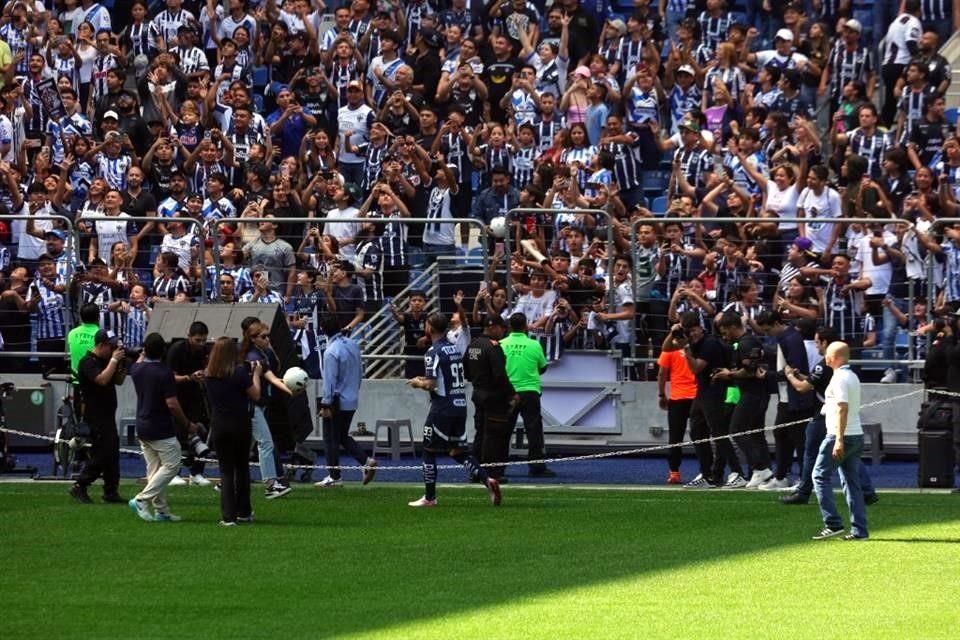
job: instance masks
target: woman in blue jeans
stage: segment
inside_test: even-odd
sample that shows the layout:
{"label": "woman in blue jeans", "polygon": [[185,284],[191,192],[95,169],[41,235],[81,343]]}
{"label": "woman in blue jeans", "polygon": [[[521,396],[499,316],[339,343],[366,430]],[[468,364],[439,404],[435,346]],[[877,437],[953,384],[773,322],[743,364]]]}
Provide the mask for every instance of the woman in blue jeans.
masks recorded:
{"label": "woman in blue jeans", "polygon": [[291,396],[294,395],[275,373],[279,366],[279,361],[270,344],[269,327],[255,318],[249,317],[242,322],[243,338],[240,349],[244,361],[251,366],[255,361],[260,363],[263,379],[269,385],[264,385],[260,400],[254,403],[251,419],[253,436],[257,443],[261,472],[261,477],[266,485],[265,498],[270,499],[280,498],[290,492],[291,487],[279,477],[279,456],[275,449],[272,437],[264,411],[274,389]]}

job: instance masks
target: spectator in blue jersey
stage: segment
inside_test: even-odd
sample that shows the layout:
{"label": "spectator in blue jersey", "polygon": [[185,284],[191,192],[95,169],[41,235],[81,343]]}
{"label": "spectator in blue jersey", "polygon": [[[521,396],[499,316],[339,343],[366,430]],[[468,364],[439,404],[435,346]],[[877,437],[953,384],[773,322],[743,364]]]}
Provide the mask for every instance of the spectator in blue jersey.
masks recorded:
{"label": "spectator in blue jersey", "polygon": [[466,435],[467,401],[465,391],[466,384],[462,348],[447,339],[448,317],[441,313],[434,313],[427,319],[426,334],[432,344],[424,357],[426,375],[410,379],[407,384],[415,389],[427,391],[430,395],[430,407],[423,430],[423,472],[425,491],[421,498],[408,504],[412,507],[435,507],[437,503],[436,487],[437,475],[436,462],[438,453],[445,453],[449,455],[466,469],[471,479],[481,482],[487,487],[493,506],[499,506],[501,499],[499,482],[488,475],[471,453]]}
{"label": "spectator in blue jersey", "polygon": [[28,310],[34,314],[36,351],[47,354],[39,359],[41,370],[62,371],[66,369],[64,358],[66,329],[67,324],[65,298],[66,282],[57,275],[55,262],[51,256],[45,254],[40,256],[37,270],[34,280],[30,286],[26,300]]}

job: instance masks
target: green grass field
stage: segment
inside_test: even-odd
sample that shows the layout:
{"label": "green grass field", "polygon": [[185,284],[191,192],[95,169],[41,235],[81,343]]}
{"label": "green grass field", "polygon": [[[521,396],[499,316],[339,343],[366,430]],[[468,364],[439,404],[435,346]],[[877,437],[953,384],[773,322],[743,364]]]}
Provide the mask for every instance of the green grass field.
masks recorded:
{"label": "green grass field", "polygon": [[[421,495],[414,485],[375,485],[323,491],[304,485],[282,500],[268,502],[255,496],[256,525],[220,529],[217,496],[211,489],[171,489],[171,504],[183,523],[142,523],[125,505],[77,505],[66,494],[67,484],[0,484],[0,633],[5,638],[403,638],[695,638],[718,637],[956,639],[960,625],[960,496],[882,493],[882,502],[870,510],[872,538],[869,542],[809,541],[820,524],[817,506],[782,507],[773,495],[754,492],[705,492],[504,488],[504,506],[491,508],[481,487],[441,487],[437,510],[413,510],[405,502]],[[132,496],[135,485],[126,482],[120,490]]]}

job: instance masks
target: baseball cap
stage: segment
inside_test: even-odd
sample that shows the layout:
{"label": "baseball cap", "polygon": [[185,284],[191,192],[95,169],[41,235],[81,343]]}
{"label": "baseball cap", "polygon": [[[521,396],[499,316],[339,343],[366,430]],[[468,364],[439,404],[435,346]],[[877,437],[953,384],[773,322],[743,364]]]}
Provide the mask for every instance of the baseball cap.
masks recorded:
{"label": "baseball cap", "polygon": [[117,346],[117,336],[113,331],[101,329],[96,332],[94,339],[94,344],[99,345],[104,343],[108,343],[114,346]]}
{"label": "baseball cap", "polygon": [[117,112],[113,110],[110,110],[105,112],[102,118],[103,119],[109,119],[111,118],[115,120],[119,120],[119,117]]}
{"label": "baseball cap", "polygon": [[62,241],[66,241],[66,236],[64,232],[56,229],[52,229],[45,232],[44,237],[46,238],[50,236],[54,236]]}
{"label": "baseball cap", "polygon": [[498,314],[488,314],[483,322],[483,326],[486,327],[496,326],[505,327],[507,326],[506,321]]}
{"label": "baseball cap", "polygon": [[428,31],[421,31],[421,35],[425,44],[429,47],[434,48],[439,48],[442,46],[442,42],[440,34],[433,30]]}
{"label": "baseball cap", "polygon": [[187,201],[192,200],[194,199],[203,201],[204,200],[204,196],[202,193],[194,191],[195,192],[190,192],[187,196]]}
{"label": "baseball cap", "polygon": [[587,78],[591,78],[592,75],[590,70],[587,66],[581,65],[574,70],[574,75],[578,75]]}
{"label": "baseball cap", "polygon": [[799,250],[804,252],[812,250],[812,242],[808,237],[799,236],[793,241],[793,245],[797,247]]}
{"label": "baseball cap", "polygon": [[794,34],[790,29],[782,28],[777,31],[775,35],[775,40],[779,39],[788,41],[792,42],[794,39]]}
{"label": "baseball cap", "polygon": [[347,85],[347,89],[354,88],[361,89],[362,91],[363,87],[362,83],[358,80],[351,80]]}
{"label": "baseball cap", "polygon": [[843,28],[860,33],[862,33],[862,25],[858,20],[854,19],[847,19],[843,24]]}
{"label": "baseball cap", "polygon": [[346,183],[343,187],[344,192],[347,194],[351,201],[358,201],[361,195],[361,191],[358,185],[352,182],[350,183]]}
{"label": "baseball cap", "polygon": [[695,133],[700,133],[700,128],[699,124],[695,121],[694,120],[682,122],[679,126],[680,129],[685,129]]}
{"label": "baseball cap", "polygon": [[692,66],[688,64],[684,64],[677,69],[676,73],[686,73],[692,76],[696,76],[695,71]]}

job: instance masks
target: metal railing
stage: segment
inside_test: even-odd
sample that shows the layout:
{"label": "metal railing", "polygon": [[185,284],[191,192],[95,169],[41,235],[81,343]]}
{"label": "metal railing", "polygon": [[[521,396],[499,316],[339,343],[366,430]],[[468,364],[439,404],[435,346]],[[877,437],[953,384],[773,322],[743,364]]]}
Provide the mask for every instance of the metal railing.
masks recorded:
{"label": "metal railing", "polygon": [[[904,226],[913,229],[915,225],[910,221],[897,218],[831,218],[783,217],[779,218],[743,217],[692,217],[665,216],[649,218],[638,218],[630,223],[630,248],[635,270],[637,263],[637,230],[642,225],[660,225],[668,223],[679,223],[683,225],[696,224],[717,224],[769,223],[774,222],[801,223],[854,224],[878,224]],[[912,342],[910,348],[910,359],[906,361],[899,359],[887,360],[881,359],[851,360],[852,364],[899,365],[905,364],[911,367],[922,366],[923,361],[913,360]],[[631,342],[631,356],[627,359],[627,364],[647,364],[656,362],[656,358],[649,355],[645,357],[637,357],[637,339]],[[637,295],[637,281],[634,277],[634,299],[639,302]],[[912,314],[907,313],[912,329]],[[912,292],[913,283],[907,284]],[[655,351],[660,345],[653,345]],[[927,282],[933,282],[931,277]],[[955,220],[960,224],[960,219]]]}

